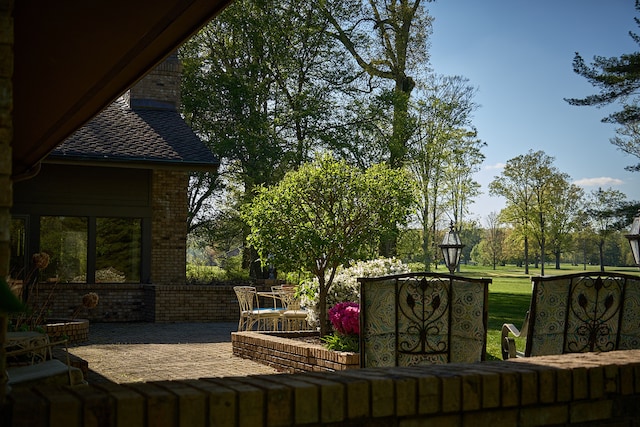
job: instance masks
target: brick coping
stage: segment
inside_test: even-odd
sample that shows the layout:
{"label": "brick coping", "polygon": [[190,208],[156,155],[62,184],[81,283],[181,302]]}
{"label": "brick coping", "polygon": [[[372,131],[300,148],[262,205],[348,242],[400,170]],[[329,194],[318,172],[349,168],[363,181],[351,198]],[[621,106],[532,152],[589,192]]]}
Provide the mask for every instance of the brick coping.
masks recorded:
{"label": "brick coping", "polygon": [[292,332],[259,332],[247,331],[245,332],[233,332],[231,335],[233,355],[249,359],[275,368],[280,371],[292,373],[307,372],[338,371],[356,369],[360,367],[359,353],[345,352],[328,350],[322,345],[291,339],[297,337],[319,336],[317,332],[310,331]]}
{"label": "brick coping", "polygon": [[319,426],[377,426],[402,427],[428,425],[459,427],[528,426],[567,426],[584,427],[637,425],[640,396],[640,350],[533,357],[525,359],[399,368],[372,368],[334,372],[267,375],[123,384],[101,384],[72,387],[38,387],[12,390],[4,413],[7,419],[0,418],[9,426],[51,425],[176,426],[180,425],[197,426]]}

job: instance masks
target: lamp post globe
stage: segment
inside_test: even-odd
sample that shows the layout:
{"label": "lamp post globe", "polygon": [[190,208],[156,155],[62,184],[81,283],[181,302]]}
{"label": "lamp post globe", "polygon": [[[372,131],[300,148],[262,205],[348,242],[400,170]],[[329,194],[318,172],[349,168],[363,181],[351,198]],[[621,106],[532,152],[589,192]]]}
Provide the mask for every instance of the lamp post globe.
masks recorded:
{"label": "lamp post globe", "polygon": [[640,266],[640,209],[634,218],[631,228],[630,233],[625,235],[625,236],[629,241],[634,259],[636,266]]}
{"label": "lamp post globe", "polygon": [[443,255],[445,264],[453,276],[459,264],[462,250],[465,245],[462,244],[459,236],[455,229],[453,220],[450,225],[450,230],[445,235],[442,242],[439,246],[441,248]]}

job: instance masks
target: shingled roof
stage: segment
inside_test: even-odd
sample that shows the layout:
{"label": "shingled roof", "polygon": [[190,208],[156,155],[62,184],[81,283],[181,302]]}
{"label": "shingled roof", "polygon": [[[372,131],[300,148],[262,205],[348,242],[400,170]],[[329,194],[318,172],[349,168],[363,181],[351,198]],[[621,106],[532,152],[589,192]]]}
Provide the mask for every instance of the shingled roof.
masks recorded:
{"label": "shingled roof", "polygon": [[46,162],[55,163],[85,163],[118,166],[130,166],[167,167],[185,170],[211,170],[216,168],[219,162],[211,152],[184,121],[177,111],[164,109],[131,109],[125,99],[121,97],[109,106],[60,145],[47,157]]}

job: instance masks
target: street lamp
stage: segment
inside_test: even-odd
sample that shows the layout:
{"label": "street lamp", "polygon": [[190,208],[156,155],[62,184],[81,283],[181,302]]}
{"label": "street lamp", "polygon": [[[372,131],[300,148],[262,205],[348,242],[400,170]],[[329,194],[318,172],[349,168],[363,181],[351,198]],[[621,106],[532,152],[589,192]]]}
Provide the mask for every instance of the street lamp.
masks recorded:
{"label": "street lamp", "polygon": [[442,251],[444,257],[444,261],[451,274],[453,275],[459,263],[462,249],[465,245],[462,244],[460,238],[455,230],[453,220],[450,225],[450,230],[445,235],[442,244],[439,245]]}
{"label": "street lamp", "polygon": [[631,228],[630,233],[625,236],[629,241],[634,259],[636,266],[640,266],[640,209],[634,218]]}

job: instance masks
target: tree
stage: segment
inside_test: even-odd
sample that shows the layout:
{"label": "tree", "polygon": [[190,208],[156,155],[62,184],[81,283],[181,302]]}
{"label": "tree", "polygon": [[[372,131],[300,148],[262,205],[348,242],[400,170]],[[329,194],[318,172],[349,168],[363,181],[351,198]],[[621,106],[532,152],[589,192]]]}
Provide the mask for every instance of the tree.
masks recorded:
{"label": "tree", "polygon": [[381,164],[375,165],[363,172],[326,154],[317,157],[314,162],[302,165],[297,171],[290,172],[275,186],[259,188],[254,199],[243,211],[243,217],[252,229],[247,241],[258,251],[263,262],[268,260],[279,268],[288,271],[306,270],[318,278],[321,334],[327,335],[327,314],[326,299],[338,267],[353,259],[363,257],[363,248],[373,247],[390,224],[403,223],[408,216],[413,202],[413,190],[407,175],[401,170],[393,170]]}
{"label": "tree", "polygon": [[[574,72],[588,80],[595,88],[599,88],[600,93],[582,98],[564,98],[569,104],[580,106],[602,106],[617,102],[622,103],[622,110],[614,113],[603,119],[603,122],[615,123],[622,126],[615,132],[619,135],[609,140],[624,152],[640,157],[640,139],[637,131],[640,120],[640,109],[637,96],[640,92],[640,51],[628,54],[624,54],[619,57],[612,57],[594,56],[592,65],[587,65],[579,53],[575,54],[573,62]],[[630,30],[629,34],[636,43],[640,46],[640,36]],[[639,171],[640,163],[625,169]],[[635,5],[636,11],[640,12],[640,0],[636,0]],[[640,19],[634,17],[636,24],[640,27]]]}
{"label": "tree", "polygon": [[428,66],[428,40],[432,27],[432,20],[423,5],[432,0],[323,0],[319,6],[333,27],[333,35],[343,46],[364,72],[372,78],[390,82],[394,86],[386,91],[392,106],[392,117],[391,134],[387,137],[388,163],[393,168],[401,167],[407,155],[407,144],[413,132],[412,120],[409,111],[411,93],[416,86],[415,75]]}
{"label": "tree", "polygon": [[507,162],[500,176],[495,178],[489,185],[490,194],[504,197],[508,203],[501,213],[503,221],[513,224],[524,242],[524,253],[525,273],[529,274],[529,237],[531,233],[530,223],[535,202],[531,179],[538,164],[538,159],[543,153],[530,150],[528,154],[515,157]]}
{"label": "tree", "polygon": [[469,212],[469,207],[474,197],[480,194],[480,184],[471,177],[479,170],[485,155],[480,151],[486,144],[476,138],[476,131],[461,131],[458,138],[451,141],[452,147],[451,151],[447,153],[447,166],[444,172],[444,204],[446,209],[452,213],[452,219],[458,232],[462,232],[462,228],[466,216]]}
{"label": "tree", "polygon": [[588,215],[584,207],[580,207],[576,219],[577,231],[573,233],[572,238],[573,244],[573,248],[576,254],[575,263],[577,266],[578,262],[577,254],[580,254],[582,265],[583,263],[583,270],[585,270],[590,257],[594,250],[595,243],[597,238]]}
{"label": "tree", "polygon": [[529,255],[528,236],[534,237],[538,243],[539,259],[541,263],[541,274],[544,275],[547,238],[553,232],[552,241],[555,245],[560,245],[560,237],[567,232],[562,223],[571,211],[561,211],[573,198],[574,193],[568,194],[567,189],[574,192],[579,191],[570,185],[568,175],[559,171],[553,164],[554,158],[541,151],[530,151],[525,155],[518,156],[508,161],[501,175],[490,183],[490,192],[505,197],[508,204],[502,212],[502,217],[513,224],[523,237],[524,243],[526,273],[528,273],[528,259]]}
{"label": "tree", "polygon": [[485,240],[485,248],[489,255],[491,260],[491,264],[495,270],[498,263],[502,261],[502,253],[505,236],[500,222],[499,215],[495,212],[491,212],[487,217],[487,226]]}
{"label": "tree", "polygon": [[[415,125],[410,110],[411,95],[416,86],[417,76],[428,69],[428,39],[432,29],[432,19],[424,7],[430,0],[322,0],[320,7],[332,26],[332,35],[342,44],[349,55],[370,79],[372,90],[376,87],[377,99],[389,105],[391,121],[387,126],[377,128],[382,132],[377,136],[384,148],[385,159],[392,168],[400,168],[404,166],[408,149],[407,144],[414,131]],[[388,231],[380,247],[381,254],[388,257],[395,253],[398,230],[393,229]]]}
{"label": "tree", "polygon": [[598,237],[598,242],[597,244],[599,252],[600,270],[604,272],[604,247],[607,240],[615,231],[619,230],[628,224],[627,216],[625,212],[626,206],[626,198],[625,194],[617,190],[609,188],[605,190],[601,188],[591,192],[586,210],[593,227]]}
{"label": "tree", "polygon": [[[338,44],[326,31],[327,21],[314,5],[305,0],[285,0],[275,3],[253,0],[240,0],[231,5],[181,48],[180,54],[183,63],[182,106],[185,119],[221,160],[227,180],[237,183],[244,193],[238,193],[241,203],[251,199],[254,186],[275,184],[288,170],[297,167],[309,158],[313,149],[333,143],[331,128],[335,128],[338,101],[342,101],[346,89],[355,77],[336,48]],[[218,176],[194,176],[190,182],[191,218],[202,219],[197,213],[206,207],[205,199],[220,188]],[[257,255],[248,249],[245,253],[245,266],[254,266]],[[260,273],[252,271],[254,278]],[[194,230],[198,224],[191,224]]]}
{"label": "tree", "polygon": [[408,165],[418,185],[418,202],[417,217],[422,227],[423,235],[423,259],[427,272],[436,257],[436,234],[441,213],[447,208],[453,215],[449,218],[454,221],[459,231],[472,197],[478,193],[479,185],[470,178],[484,158],[480,150],[485,145],[476,138],[476,133],[471,124],[471,115],[478,106],[473,101],[476,89],[468,84],[468,80],[459,76],[431,76],[428,85],[430,89],[417,103],[418,114],[416,132],[410,141]]}
{"label": "tree", "polygon": [[570,186],[568,175],[559,171],[553,164],[554,158],[547,155],[540,151],[535,153],[528,153],[533,156],[528,160],[536,162],[531,171],[530,179],[533,198],[531,224],[532,235],[536,238],[539,248],[541,268],[541,275],[544,275],[546,255],[546,249],[547,235],[552,227],[550,223],[550,219],[562,219],[553,217],[552,212],[558,213],[554,205],[563,202],[562,197],[564,189]]}
{"label": "tree", "polygon": [[556,187],[551,197],[551,201],[547,215],[548,217],[548,240],[550,243],[551,252],[555,255],[555,268],[560,269],[560,260],[561,254],[571,246],[572,240],[572,232],[576,230],[580,230],[581,210],[584,195],[584,191],[576,185],[565,182]]}

